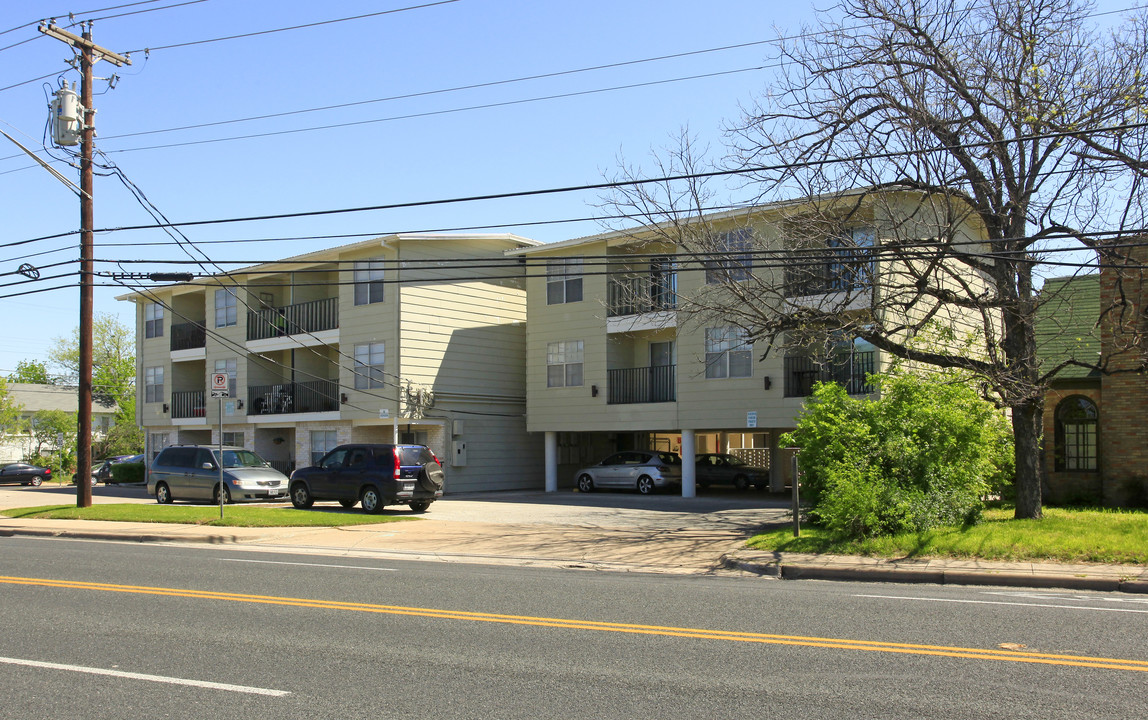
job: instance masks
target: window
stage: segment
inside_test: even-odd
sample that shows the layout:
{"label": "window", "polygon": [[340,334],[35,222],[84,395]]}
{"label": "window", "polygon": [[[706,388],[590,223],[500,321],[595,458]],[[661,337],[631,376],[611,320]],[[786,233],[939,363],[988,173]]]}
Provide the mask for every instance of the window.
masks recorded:
{"label": "window", "polygon": [[384,298],[384,265],[382,259],[373,259],[354,262],[354,305],[364,305],[382,302]]}
{"label": "window", "polygon": [[[311,456],[311,465],[318,465],[319,461],[329,452],[337,446],[337,431],[333,430],[314,430],[310,432]],[[341,455],[338,462],[342,463],[342,457]]]}
{"label": "window", "polygon": [[562,342],[549,343],[547,347],[547,387],[583,386],[583,341],[566,341]]}
{"label": "window", "polygon": [[1098,408],[1090,399],[1080,396],[1074,396],[1062,400],[1056,407],[1055,441],[1055,470],[1060,471],[1096,471],[1098,467],[1098,435],[1097,428]]}
{"label": "window", "polygon": [[823,351],[788,355],[784,358],[785,384],[784,393],[786,397],[805,397],[812,394],[814,385],[818,382],[835,382],[845,387],[848,394],[853,395],[871,394],[877,390],[869,382],[869,376],[877,371],[876,347],[860,338],[839,338],[830,346],[828,354]]}
{"label": "window", "polygon": [[228,385],[229,397],[233,398],[237,398],[237,358],[217,359],[214,364],[214,373],[226,373],[228,376]]}
{"label": "window", "polygon": [[747,333],[743,328],[731,327],[711,328],[705,330],[706,378],[743,378],[752,376],[752,344],[747,341]]}
{"label": "window", "polygon": [[163,337],[163,306],[153,303],[149,303],[144,307],[145,325],[145,338]]}
{"label": "window", "polygon": [[384,343],[355,344],[354,353],[355,362],[354,371],[355,375],[354,384],[355,389],[370,389],[384,387]]}
{"label": "window", "polygon": [[237,300],[236,291],[231,288],[222,288],[215,291],[215,327],[225,327],[237,325]]}
{"label": "window", "polygon": [[161,450],[169,444],[169,433],[149,433],[148,438],[148,443],[150,450],[150,456],[152,460],[158,455]]}
{"label": "window", "polygon": [[222,441],[223,445],[227,446],[244,447],[244,432],[232,432],[226,431],[222,433]]}
{"label": "window", "polygon": [[583,262],[582,258],[567,258],[565,259],[552,259],[547,261],[547,304],[557,304],[577,302],[583,300]]}
{"label": "window", "polygon": [[749,279],[752,267],[751,243],[752,239],[752,232],[748,227],[725,233],[717,237],[713,253],[720,255],[705,261],[707,285],[727,282],[736,282]]}
{"label": "window", "polygon": [[874,232],[867,229],[852,229],[837,238],[832,239],[828,244],[829,248],[838,250],[837,258],[830,260],[828,268],[829,290],[858,290],[869,284],[872,278],[872,248],[874,244]]}
{"label": "window", "polygon": [[152,403],[161,402],[165,399],[164,388],[164,366],[157,366],[145,368],[145,403]]}

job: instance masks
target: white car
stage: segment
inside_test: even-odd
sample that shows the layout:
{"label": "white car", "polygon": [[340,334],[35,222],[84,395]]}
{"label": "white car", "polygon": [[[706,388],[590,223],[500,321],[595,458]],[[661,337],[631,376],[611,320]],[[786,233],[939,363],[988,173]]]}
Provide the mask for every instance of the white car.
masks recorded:
{"label": "white car", "polygon": [[650,494],[661,488],[676,485],[680,486],[682,481],[682,460],[676,453],[660,451],[630,450],[614,453],[597,464],[579,470],[575,475],[577,486],[580,492],[591,492],[597,488],[618,488],[633,489],[642,494]]}

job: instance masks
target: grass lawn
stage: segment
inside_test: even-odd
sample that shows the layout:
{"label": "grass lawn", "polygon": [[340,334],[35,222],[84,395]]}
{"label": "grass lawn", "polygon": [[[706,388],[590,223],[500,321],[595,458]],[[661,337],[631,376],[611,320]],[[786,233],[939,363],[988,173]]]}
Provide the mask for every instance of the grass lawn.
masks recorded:
{"label": "grass lawn", "polygon": [[68,505],[46,506],[0,510],[0,515],[15,518],[67,519],[168,523],[238,527],[327,527],[383,523],[418,519],[407,515],[369,515],[360,511],[338,512],[252,505],[226,505],[223,520],[217,505],[126,504],[100,504],[85,508]]}
{"label": "grass lawn", "polygon": [[886,557],[934,557],[979,558],[987,560],[1085,562],[1131,564],[1148,564],[1148,512],[1128,510],[1045,508],[1043,520],[1014,520],[1012,508],[988,509],[982,523],[974,526],[943,528],[917,533],[853,541],[834,540],[823,529],[803,524],[800,538],[793,537],[791,528],[777,529],[757,535],[749,541],[749,546],[758,550]]}

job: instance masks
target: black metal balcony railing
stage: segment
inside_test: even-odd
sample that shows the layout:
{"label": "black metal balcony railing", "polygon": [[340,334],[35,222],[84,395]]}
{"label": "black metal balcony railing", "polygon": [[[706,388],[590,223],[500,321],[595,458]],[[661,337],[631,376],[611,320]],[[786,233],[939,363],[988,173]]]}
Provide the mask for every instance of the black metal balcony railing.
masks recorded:
{"label": "black metal balcony railing", "polygon": [[829,250],[831,260],[811,263],[808,255],[796,255],[790,259],[790,263],[785,272],[785,290],[787,298],[850,291],[859,291],[871,285],[875,268],[870,252],[863,249],[851,248]]}
{"label": "black metal balcony railing", "polygon": [[192,418],[205,416],[205,390],[195,390],[193,391],[173,391],[171,399],[171,418]]}
{"label": "black metal balcony railing", "polygon": [[608,404],[658,403],[675,401],[675,365],[607,370]]}
{"label": "black metal balcony railing", "polygon": [[338,316],[338,297],[324,299],[248,312],[247,325],[247,340],[257,340],[334,329],[339,327]]}
{"label": "black metal balcony railing", "polygon": [[803,397],[811,395],[813,386],[816,382],[835,382],[844,386],[849,394],[854,395],[873,393],[874,388],[866,382],[867,376],[875,371],[875,351],[864,351],[841,355],[826,362],[819,362],[814,358],[799,356],[792,356],[784,358],[785,382],[785,397]]}
{"label": "black metal balcony railing", "polygon": [[172,351],[202,348],[206,347],[206,328],[204,324],[192,322],[190,323],[172,324],[171,329],[170,347]]}
{"label": "black metal balcony railing", "polygon": [[650,276],[631,276],[611,277],[608,282],[607,291],[607,315],[613,317],[676,309],[676,281],[672,273]]}
{"label": "black metal balcony railing", "polygon": [[339,409],[339,393],[337,380],[320,380],[318,381],[252,386],[248,386],[248,415],[326,412]]}

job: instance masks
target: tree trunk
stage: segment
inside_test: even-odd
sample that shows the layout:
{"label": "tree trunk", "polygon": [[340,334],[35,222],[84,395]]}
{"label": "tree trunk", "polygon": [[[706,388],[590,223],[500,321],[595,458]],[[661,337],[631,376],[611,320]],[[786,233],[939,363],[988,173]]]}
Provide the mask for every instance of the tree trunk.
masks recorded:
{"label": "tree trunk", "polygon": [[1040,519],[1042,515],[1042,482],[1041,439],[1043,427],[1043,402],[1039,400],[1024,403],[1012,408],[1014,437],[1016,502],[1014,517],[1018,519]]}

